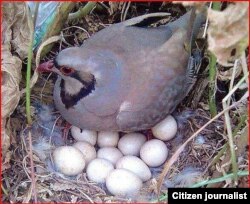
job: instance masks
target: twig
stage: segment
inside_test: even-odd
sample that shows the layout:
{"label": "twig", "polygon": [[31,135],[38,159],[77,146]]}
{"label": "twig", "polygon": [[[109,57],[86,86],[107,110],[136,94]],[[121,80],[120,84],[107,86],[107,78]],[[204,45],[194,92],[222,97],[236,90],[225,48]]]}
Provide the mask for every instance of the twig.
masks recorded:
{"label": "twig", "polygon": [[172,156],[164,165],[163,170],[159,177],[158,181],[158,195],[160,192],[160,190],[164,179],[168,172],[170,168],[174,163],[177,159],[180,154],[184,149],[187,144],[203,131],[206,127],[217,119],[221,116],[227,111],[235,107],[240,104],[243,100],[246,100],[246,98],[241,98],[241,99],[230,106],[224,110],[219,113],[204,125],[198,130],[189,138],[186,140],[184,144],[180,145],[180,146]]}
{"label": "twig", "polygon": [[51,146],[52,142],[51,143],[52,140],[52,134],[56,125],[57,121],[59,120],[61,116],[59,116],[55,121],[51,130],[50,135],[49,143]]}
{"label": "twig", "polygon": [[130,6],[131,2],[128,2],[128,3],[124,12],[123,14],[122,12],[122,21],[125,21],[126,19],[127,13]]}
{"label": "twig", "polygon": [[70,29],[71,28],[75,28],[79,29],[83,31],[87,34],[88,38],[90,37],[90,33],[89,35],[88,31],[81,27],[77,26],[69,26],[71,27],[64,28],[63,31],[66,30]]}
{"label": "twig", "polygon": [[104,8],[108,11],[111,9],[102,2],[96,2],[99,4],[96,6],[99,6],[98,9],[100,6]]}
{"label": "twig", "polygon": [[[36,56],[36,67],[38,67],[40,62],[41,54],[41,53],[43,50],[43,48],[52,43],[57,41],[61,39],[61,36],[55,36],[51,37],[45,41],[39,46]],[[38,75],[37,70],[35,70],[33,75],[29,83],[30,90],[33,86],[34,86],[38,78]],[[27,92],[27,88],[26,88],[20,91],[21,95],[26,92]],[[27,85],[25,86],[27,87]]]}
{"label": "twig", "polygon": [[90,198],[91,197],[86,194],[86,193],[79,189],[76,189],[87,198],[90,203],[96,203]]}
{"label": "twig", "polygon": [[52,74],[51,72],[46,79],[46,80],[41,90],[40,97],[42,102],[43,98],[43,92],[47,83],[49,79]]}
{"label": "twig", "polygon": [[[216,163],[219,159],[222,156],[229,146],[229,140],[222,148],[218,153],[214,159],[213,160],[207,167],[207,169]],[[247,115],[242,115],[244,116],[240,117],[240,121],[236,128],[234,130],[232,134],[234,138],[236,136],[238,132],[241,127],[245,122],[247,118]],[[236,60],[234,64],[232,76],[232,78],[230,82],[229,92],[231,92],[233,88],[234,79],[237,68],[237,64],[239,63],[239,60]],[[245,74],[243,75],[248,75],[248,73],[246,59],[244,51],[241,57],[241,62],[243,70],[246,70],[242,72]],[[229,106],[230,104],[230,99],[229,97],[227,105]],[[248,84],[248,76],[246,79],[246,80]],[[247,92],[246,94],[248,94]]]}
{"label": "twig", "polygon": [[[231,77],[229,88],[229,93],[233,88],[234,82],[236,74],[236,71],[238,66],[237,66],[239,62],[238,58],[236,61],[235,59],[235,61],[232,74]],[[230,101],[231,101],[229,97],[228,104],[229,105],[230,105]]]}
{"label": "twig", "polygon": [[[230,178],[233,178],[233,174],[231,173],[232,174],[228,174],[222,177],[217,178],[209,180],[206,180],[198,183],[191,186],[188,187],[190,188],[198,188],[209,184],[218,183],[226,180]],[[156,202],[163,201],[167,200],[168,196],[168,194],[160,196],[158,200],[154,200],[150,202]],[[247,176],[249,175],[249,171],[240,171],[237,173],[239,177],[243,176]]]}
{"label": "twig", "polygon": [[30,162],[31,174],[30,172],[31,178],[31,190],[34,197],[34,203],[37,203],[37,195],[36,184],[36,180],[34,168],[33,154],[32,141],[31,130],[28,130],[28,134],[29,146],[29,150],[28,154],[29,153]]}
{"label": "twig", "polygon": [[1,188],[3,192],[6,196],[8,196],[8,192],[3,186],[2,184],[1,187]]}
{"label": "twig", "polygon": [[36,55],[36,67],[38,67],[40,62],[41,54],[43,50],[43,48],[50,44],[60,40],[63,38],[59,35],[58,36],[54,36],[49,38],[46,40],[40,45]]}
{"label": "twig", "polygon": [[[216,163],[217,163],[217,162],[221,157],[227,149],[229,147],[229,143],[228,142],[224,144],[221,149],[216,156],[210,163],[207,167],[206,170],[207,172],[207,168],[208,169]],[[247,115],[245,115],[241,117],[241,120],[237,126],[234,130],[233,133],[233,137],[235,137],[243,124],[244,124],[247,118]]]}
{"label": "twig", "polygon": [[[52,128],[50,134],[49,143],[51,146],[52,142],[52,134],[56,125],[57,121],[59,120],[61,116],[59,116],[55,121]],[[49,156],[50,154],[50,159],[52,163],[53,167],[54,166],[54,162],[53,157],[51,151],[50,153]]]}
{"label": "twig", "polygon": [[77,12],[73,13],[70,13],[68,17],[68,21],[72,21],[76,19],[80,19],[84,17],[90,13],[95,7],[97,3],[95,2],[88,2],[84,7],[80,8]]}
{"label": "twig", "polygon": [[[240,59],[241,59],[241,62],[244,75],[247,75],[248,73],[248,69],[247,62],[244,50],[243,52]],[[247,77],[246,81],[248,86],[249,86],[249,80]]]}
{"label": "twig", "polygon": [[[207,16],[205,25],[204,32],[202,38],[205,38],[206,36],[208,25],[208,16]],[[210,2],[209,8],[213,7],[212,6],[212,2]]]}
{"label": "twig", "polygon": [[241,84],[245,81],[248,76],[249,75],[245,75],[236,85],[227,95],[227,96],[223,98],[222,102],[223,108],[225,112],[225,120],[227,131],[229,142],[230,149],[231,155],[231,159],[233,171],[235,184],[237,185],[238,180],[237,171],[238,170],[236,158],[234,145],[233,138],[231,123],[227,101],[230,100],[231,95],[238,89]]}

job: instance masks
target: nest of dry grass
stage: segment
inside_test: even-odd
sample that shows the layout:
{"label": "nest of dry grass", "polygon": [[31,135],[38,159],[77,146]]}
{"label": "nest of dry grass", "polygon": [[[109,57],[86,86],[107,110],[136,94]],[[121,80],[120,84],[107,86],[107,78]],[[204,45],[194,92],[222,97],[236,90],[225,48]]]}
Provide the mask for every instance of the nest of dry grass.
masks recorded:
{"label": "nest of dry grass", "polygon": [[[46,129],[41,122],[41,112],[48,107],[51,113],[49,117],[53,119],[46,133],[52,135],[53,131],[61,134],[66,124],[60,114],[54,109],[52,93],[55,76],[40,75],[32,91],[31,101],[33,124],[31,128],[26,126],[25,99],[21,97],[18,105],[13,114],[7,118],[5,127],[9,137],[7,148],[2,161],[3,168],[2,177],[3,202],[29,202],[34,201],[33,192],[34,188],[39,202],[126,202],[130,202],[130,199],[116,197],[109,195],[104,186],[96,184],[88,180],[84,172],[73,179],[67,178],[53,170],[49,161],[42,158],[40,153],[32,152],[35,172],[30,167],[30,143],[28,135],[31,129],[33,144],[42,143]],[[209,61],[207,47],[203,39],[202,43],[205,55],[196,85],[186,99],[178,107],[174,113],[178,123],[178,132],[176,137],[167,143],[170,153],[169,157],[175,161],[168,170],[159,193],[158,188],[158,178],[165,167],[153,168],[153,178],[145,184],[136,200],[142,202],[156,201],[158,192],[162,201],[166,201],[167,187],[174,187],[193,186],[201,181],[210,180],[222,177],[232,172],[230,151],[225,123],[225,115],[220,116],[200,131],[198,135],[187,144],[182,152],[178,154],[179,145],[183,143],[205,124],[211,121],[211,114],[209,110],[209,83],[208,72]],[[103,3],[84,18],[75,20],[65,24],[61,33],[63,37],[44,58],[43,61],[51,59],[61,50],[73,46],[79,46],[91,35],[109,24],[147,13],[162,11],[171,13],[170,21],[185,13],[185,9],[181,4],[161,3],[128,3]],[[229,112],[235,142],[238,172],[247,171],[248,165],[247,132],[248,128],[246,111],[248,103],[241,103],[241,105],[233,108]],[[217,64],[217,74],[214,94],[218,113],[223,110],[222,100],[229,92],[229,84],[232,79],[233,67],[239,66],[233,80],[237,83],[244,75],[242,68],[244,61],[233,66],[225,67]],[[221,182],[209,183],[204,187],[230,187],[235,186],[231,177]],[[242,87],[231,96],[232,101],[238,101],[246,92],[246,88]],[[247,177],[238,178],[238,187],[246,187],[248,182]],[[69,134],[62,139],[65,144],[70,144],[74,141]],[[20,83],[19,90],[25,87],[24,77]],[[75,10],[84,5],[84,3],[77,3]],[[151,131],[145,131],[144,134],[151,135]],[[35,184],[32,178],[32,173],[35,177]],[[54,149],[55,145],[46,148]]]}

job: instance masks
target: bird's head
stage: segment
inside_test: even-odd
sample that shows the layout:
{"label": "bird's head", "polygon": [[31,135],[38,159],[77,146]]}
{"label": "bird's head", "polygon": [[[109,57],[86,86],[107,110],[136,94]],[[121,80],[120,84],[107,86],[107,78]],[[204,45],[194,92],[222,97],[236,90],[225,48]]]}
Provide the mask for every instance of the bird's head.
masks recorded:
{"label": "bird's head", "polygon": [[92,71],[89,69],[95,65],[88,65],[89,61],[84,61],[81,55],[80,48],[67,48],[59,53],[56,58],[47,62],[40,64],[38,68],[38,72],[52,72],[58,74],[61,79],[60,86],[60,93],[62,101],[67,109],[73,106],[82,98],[87,96],[95,90],[96,83],[96,79]]}
{"label": "bird's head", "polygon": [[73,47],[62,50],[55,58],[56,59],[40,64],[38,68],[37,67],[38,72],[52,72],[58,74],[61,79],[60,85],[62,102],[64,103],[66,108],[74,105],[82,98],[94,93],[97,87],[110,87],[111,82],[119,79],[120,74],[119,69],[115,69],[120,65],[114,59],[113,55],[108,52],[100,52],[88,50],[83,51],[83,48],[79,47]]}

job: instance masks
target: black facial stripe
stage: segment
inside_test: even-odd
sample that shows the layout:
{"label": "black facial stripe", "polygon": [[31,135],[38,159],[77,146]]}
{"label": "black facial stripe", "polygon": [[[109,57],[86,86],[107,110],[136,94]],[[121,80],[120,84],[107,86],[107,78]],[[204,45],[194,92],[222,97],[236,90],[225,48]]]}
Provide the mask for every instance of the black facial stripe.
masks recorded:
{"label": "black facial stripe", "polygon": [[56,60],[56,58],[53,59],[54,66],[58,69],[59,69],[59,66]]}
{"label": "black facial stripe", "polygon": [[77,102],[83,98],[88,95],[93,91],[95,90],[95,87],[96,81],[93,75],[93,78],[91,82],[86,82],[82,80],[77,73],[72,74],[70,77],[73,77],[82,83],[84,86],[78,93],[74,95],[70,95],[65,92],[65,81],[62,79],[60,84],[61,92],[60,94],[62,102],[65,106],[66,109],[68,109],[72,107],[77,104]]}
{"label": "black facial stripe", "polygon": [[[89,83],[84,81],[85,80],[82,80],[80,76],[79,77],[78,72],[73,72],[70,76],[76,79],[82,83],[85,87],[88,87]],[[93,80],[95,80],[94,76],[92,75],[93,76]]]}

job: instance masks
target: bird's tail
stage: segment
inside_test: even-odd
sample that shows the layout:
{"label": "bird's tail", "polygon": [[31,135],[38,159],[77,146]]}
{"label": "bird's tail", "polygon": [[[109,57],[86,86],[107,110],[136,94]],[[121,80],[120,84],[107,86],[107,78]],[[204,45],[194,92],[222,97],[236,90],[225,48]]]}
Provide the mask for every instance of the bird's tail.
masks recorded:
{"label": "bird's tail", "polygon": [[205,8],[202,10],[204,11],[197,14],[196,15],[196,10],[194,7],[191,11],[189,20],[190,19],[188,27],[188,35],[189,43],[188,47],[190,55],[188,63],[187,71],[188,79],[188,88],[187,93],[189,92],[195,83],[197,79],[198,74],[201,64],[202,59],[201,52],[195,45],[195,41],[198,35],[200,29],[203,23],[205,23],[206,19],[205,12]]}
{"label": "bird's tail", "polygon": [[190,23],[189,21],[190,27],[189,25],[190,32],[189,30],[190,34],[190,46],[191,50],[193,48],[195,43],[195,39],[196,39],[200,29],[203,23],[204,24],[206,20],[205,11],[205,9],[203,9],[203,11],[198,13],[197,15],[196,13],[196,9],[194,8],[192,8],[191,12]]}
{"label": "bird's tail", "polygon": [[187,45],[191,52],[191,49],[194,45],[195,39],[196,39],[202,24],[205,22],[206,18],[204,14],[204,12],[199,12],[201,13],[196,14],[196,8],[192,8],[192,9],[178,19],[166,25],[168,26],[173,30],[180,28],[187,30],[187,34],[189,42],[186,42],[189,44]]}

